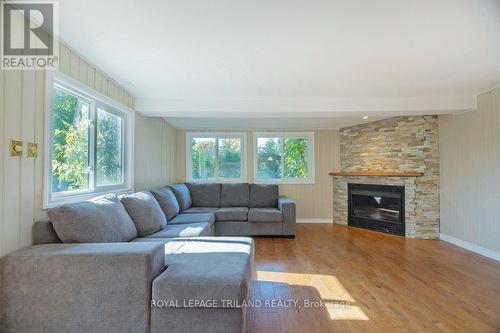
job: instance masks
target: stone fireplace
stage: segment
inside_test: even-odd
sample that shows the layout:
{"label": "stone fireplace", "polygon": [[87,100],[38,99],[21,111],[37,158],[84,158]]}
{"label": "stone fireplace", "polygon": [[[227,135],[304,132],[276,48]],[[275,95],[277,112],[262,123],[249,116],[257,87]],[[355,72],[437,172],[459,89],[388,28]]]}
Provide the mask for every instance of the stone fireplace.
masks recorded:
{"label": "stone fireplace", "polygon": [[439,233],[439,158],[438,135],[438,116],[412,116],[410,117],[397,117],[346,128],[340,130],[340,172],[330,173],[333,177],[333,217],[334,223],[343,224],[349,224],[349,184],[358,184],[390,186],[400,187],[404,196],[404,236],[413,238],[430,239],[437,238]]}

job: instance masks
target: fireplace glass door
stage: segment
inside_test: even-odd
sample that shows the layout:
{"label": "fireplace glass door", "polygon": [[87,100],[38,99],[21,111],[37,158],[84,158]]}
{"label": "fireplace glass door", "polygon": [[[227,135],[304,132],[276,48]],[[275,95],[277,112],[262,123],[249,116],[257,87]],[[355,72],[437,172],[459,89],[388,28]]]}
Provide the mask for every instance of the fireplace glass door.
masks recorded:
{"label": "fireplace glass door", "polygon": [[391,223],[400,223],[400,208],[401,201],[399,196],[385,193],[374,193],[362,191],[359,191],[352,195],[353,209],[353,216],[354,216]]}
{"label": "fireplace glass door", "polygon": [[396,186],[361,184],[349,184],[349,225],[357,226],[374,230],[387,232],[401,235],[404,234],[404,187]]}

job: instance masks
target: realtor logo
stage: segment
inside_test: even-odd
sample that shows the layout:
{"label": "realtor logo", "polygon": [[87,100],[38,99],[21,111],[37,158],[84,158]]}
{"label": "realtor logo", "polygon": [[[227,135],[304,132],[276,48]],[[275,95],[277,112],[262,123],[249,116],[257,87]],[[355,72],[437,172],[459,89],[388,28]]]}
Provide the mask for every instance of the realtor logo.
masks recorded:
{"label": "realtor logo", "polygon": [[20,1],[2,1],[1,10],[1,69],[5,70],[48,69],[56,69],[58,64],[58,57],[59,49],[57,39],[53,36],[57,36],[58,21],[57,12],[58,7],[56,2]]}

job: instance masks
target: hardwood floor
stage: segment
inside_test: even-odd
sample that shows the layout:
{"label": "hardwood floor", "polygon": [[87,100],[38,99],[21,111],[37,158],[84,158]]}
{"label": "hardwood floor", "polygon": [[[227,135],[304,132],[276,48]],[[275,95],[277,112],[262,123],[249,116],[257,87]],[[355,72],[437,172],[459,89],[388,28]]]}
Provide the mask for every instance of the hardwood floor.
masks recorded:
{"label": "hardwood floor", "polygon": [[[336,225],[316,224],[299,224],[296,239],[270,238],[256,238],[256,278],[252,290],[252,300],[260,300],[260,306],[249,308],[247,314],[248,332],[424,332],[500,332],[500,263],[461,249],[445,242],[434,240],[415,240],[359,229]],[[298,300],[297,306],[286,308],[281,304],[265,303],[274,300]],[[304,307],[306,300],[327,301],[326,307]]]}

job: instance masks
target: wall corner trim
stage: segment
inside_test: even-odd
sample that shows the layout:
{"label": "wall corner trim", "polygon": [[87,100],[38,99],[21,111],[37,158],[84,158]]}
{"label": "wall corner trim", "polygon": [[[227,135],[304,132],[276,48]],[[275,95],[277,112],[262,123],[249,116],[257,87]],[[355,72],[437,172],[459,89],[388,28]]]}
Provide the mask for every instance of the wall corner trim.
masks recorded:
{"label": "wall corner trim", "polygon": [[489,258],[500,262],[500,252],[493,251],[480,246],[460,239],[441,233],[439,235],[439,239],[465,249],[476,253]]}

